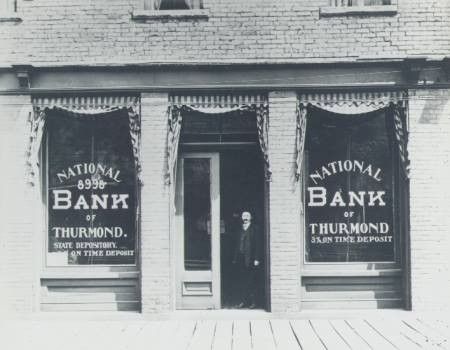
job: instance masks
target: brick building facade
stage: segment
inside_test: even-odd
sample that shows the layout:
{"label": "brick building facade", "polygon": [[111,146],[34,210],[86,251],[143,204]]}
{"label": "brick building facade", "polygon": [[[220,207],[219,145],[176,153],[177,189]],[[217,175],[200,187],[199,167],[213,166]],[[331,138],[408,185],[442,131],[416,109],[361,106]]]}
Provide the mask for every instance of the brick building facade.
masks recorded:
{"label": "brick building facade", "polygon": [[[229,223],[226,216],[250,206],[257,212],[264,243],[261,308],[276,313],[292,313],[312,308],[397,308],[419,310],[443,310],[450,293],[448,218],[448,174],[450,147],[450,6],[446,0],[420,1],[268,1],[155,1],[141,0],[113,1],[0,0],[0,121],[2,173],[0,211],[0,311],[27,313],[43,310],[139,310],[143,313],[168,313],[180,308],[224,308],[228,291],[215,287],[226,284],[225,253]],[[112,264],[90,259],[71,261],[66,250],[51,251],[50,244],[58,243],[56,231],[48,228],[61,215],[50,206],[52,176],[83,160],[83,152],[61,139],[51,139],[54,118],[94,119],[115,114],[125,117],[137,113],[140,122],[130,141],[137,152],[129,154],[128,164],[135,163],[134,201],[136,211],[126,218],[133,222],[134,262],[129,264],[118,258]],[[370,164],[391,175],[383,188],[363,177],[346,177],[347,189],[356,191],[383,189],[389,198],[386,212],[355,212],[361,225],[370,216],[388,224],[393,245],[372,245],[312,246],[314,218],[339,222],[332,206],[314,216],[310,177],[314,167],[324,162],[357,159],[350,154],[362,154]],[[188,210],[182,199],[188,196],[188,159],[210,159],[209,217],[203,221],[210,244],[203,267],[188,267],[188,234]],[[239,208],[225,202],[227,178],[233,167],[227,168],[226,154],[237,150],[255,155],[261,167],[261,185]],[[332,148],[317,152],[313,145],[325,145],[319,134],[341,147],[341,138],[327,133],[334,128],[353,135],[342,147],[342,158],[325,158]],[[107,149],[97,151],[123,158],[122,149],[106,139]],[[208,121],[202,126],[196,121],[221,116],[220,132]],[[63,148],[75,157],[69,164],[54,149]],[[182,129],[167,130],[178,115],[183,117]],[[326,184],[329,190],[344,191],[338,180]],[[390,159],[369,158],[388,149]],[[235,117],[249,115],[250,123],[237,124]],[[238,199],[246,180],[242,180],[242,188],[230,190]],[[353,121],[345,126],[336,122],[336,117]],[[386,135],[373,136],[378,124]],[[103,133],[93,130],[92,139],[101,139]],[[212,166],[216,158],[220,160],[220,171]],[[174,9],[157,8],[165,3]],[[123,163],[115,162],[124,174]],[[67,224],[77,228],[81,221]],[[120,132],[111,127],[111,136]],[[216,139],[203,138],[212,133]],[[363,142],[374,137],[370,145]]]}

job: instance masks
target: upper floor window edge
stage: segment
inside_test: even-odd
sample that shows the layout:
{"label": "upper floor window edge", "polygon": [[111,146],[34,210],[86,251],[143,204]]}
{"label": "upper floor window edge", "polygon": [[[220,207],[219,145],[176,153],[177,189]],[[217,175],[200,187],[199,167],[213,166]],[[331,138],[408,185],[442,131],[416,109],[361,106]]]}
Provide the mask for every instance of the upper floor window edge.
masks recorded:
{"label": "upper floor window edge", "polygon": [[397,14],[397,0],[329,0],[329,6],[321,7],[320,10],[320,17],[346,16],[359,15],[368,15],[366,16],[383,15],[388,16]]}
{"label": "upper floor window edge", "polygon": [[17,11],[18,7],[18,0],[0,0],[0,22],[17,22],[22,21],[21,17],[18,13]]}
{"label": "upper floor window edge", "polygon": [[132,18],[136,20],[155,19],[174,19],[207,18],[209,17],[209,11],[203,8],[203,0],[141,0],[142,4],[141,8],[133,11]]}

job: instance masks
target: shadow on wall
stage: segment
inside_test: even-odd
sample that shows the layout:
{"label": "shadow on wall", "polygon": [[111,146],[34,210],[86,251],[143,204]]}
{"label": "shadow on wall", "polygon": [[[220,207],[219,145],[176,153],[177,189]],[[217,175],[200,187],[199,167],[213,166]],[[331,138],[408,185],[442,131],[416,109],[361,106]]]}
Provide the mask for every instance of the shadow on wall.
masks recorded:
{"label": "shadow on wall", "polygon": [[[424,124],[438,124],[440,119],[445,118],[445,116],[450,114],[450,96],[441,95],[434,98],[427,100],[423,109],[421,115],[419,119],[419,123]],[[446,115],[445,110],[448,112]]]}

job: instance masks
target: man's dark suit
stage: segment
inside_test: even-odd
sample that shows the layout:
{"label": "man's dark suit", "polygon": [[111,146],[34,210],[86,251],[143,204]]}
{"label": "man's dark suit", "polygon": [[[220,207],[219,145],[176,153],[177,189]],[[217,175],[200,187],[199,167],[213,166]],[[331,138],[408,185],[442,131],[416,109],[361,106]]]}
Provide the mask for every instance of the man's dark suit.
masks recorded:
{"label": "man's dark suit", "polygon": [[254,262],[257,261],[261,264],[261,245],[262,236],[257,226],[251,223],[245,231],[241,224],[241,226],[236,237],[235,248],[233,256],[233,263],[235,263],[237,268],[237,275],[239,287],[244,294],[242,297],[244,301],[242,302],[248,306],[257,304],[256,296],[257,280],[257,267],[254,266]]}
{"label": "man's dark suit", "polygon": [[260,255],[261,239],[259,230],[257,226],[251,223],[245,231],[241,224],[240,229],[236,238],[234,255],[233,256],[233,262],[238,262],[241,258],[246,268],[252,267],[255,260],[260,262]]}

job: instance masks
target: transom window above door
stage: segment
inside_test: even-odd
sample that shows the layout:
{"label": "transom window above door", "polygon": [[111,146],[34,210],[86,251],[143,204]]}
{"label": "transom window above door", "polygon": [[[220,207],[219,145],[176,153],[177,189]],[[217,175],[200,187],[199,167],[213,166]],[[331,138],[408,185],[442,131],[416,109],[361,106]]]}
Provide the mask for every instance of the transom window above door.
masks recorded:
{"label": "transom window above door", "polygon": [[144,9],[147,10],[185,10],[202,9],[202,0],[144,0]]}
{"label": "transom window above door", "polygon": [[183,121],[181,135],[181,144],[200,143],[224,143],[243,142],[258,143],[258,138],[255,111],[237,111],[212,115],[195,111],[184,110],[183,115]]}

